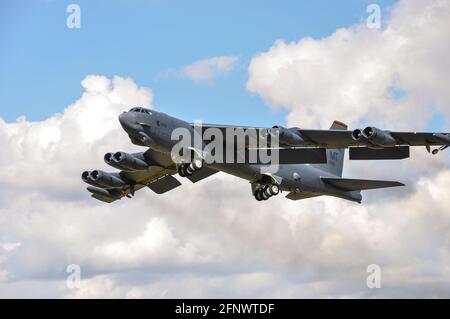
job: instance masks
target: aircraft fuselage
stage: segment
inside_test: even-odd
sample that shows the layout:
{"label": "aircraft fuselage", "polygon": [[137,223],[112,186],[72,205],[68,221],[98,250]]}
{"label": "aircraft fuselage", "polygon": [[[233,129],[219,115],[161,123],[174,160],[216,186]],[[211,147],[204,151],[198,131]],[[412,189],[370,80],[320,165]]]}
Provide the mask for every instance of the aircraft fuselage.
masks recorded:
{"label": "aircraft fuselage", "polygon": [[[270,179],[275,179],[281,190],[285,191],[302,193],[333,196],[357,202],[361,202],[361,196],[359,191],[345,191],[331,186],[323,182],[322,177],[338,177],[324,170],[322,170],[315,166],[307,164],[282,164],[277,166],[274,174],[266,165],[238,163],[209,163],[211,164],[204,164],[213,169],[227,173],[247,180],[252,183],[258,183],[266,181],[270,183]],[[149,147],[155,151],[170,154],[173,148],[179,141],[172,139],[172,134],[175,129],[183,128],[189,131],[193,136],[195,133],[192,124],[166,114],[152,110],[147,110],[144,112],[124,112],[119,116],[119,120],[123,128],[129,136],[132,143],[142,146]]]}

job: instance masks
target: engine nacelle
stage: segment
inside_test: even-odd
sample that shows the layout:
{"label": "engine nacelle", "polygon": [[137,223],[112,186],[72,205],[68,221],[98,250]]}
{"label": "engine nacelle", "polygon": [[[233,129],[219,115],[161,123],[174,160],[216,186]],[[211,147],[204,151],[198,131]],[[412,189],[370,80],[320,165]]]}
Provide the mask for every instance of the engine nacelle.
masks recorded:
{"label": "engine nacelle", "polygon": [[104,161],[109,165],[115,168],[125,171],[133,171],[144,170],[148,169],[149,165],[143,160],[139,158],[134,155],[123,152],[117,152],[115,153],[106,153],[104,157]]}
{"label": "engine nacelle", "polygon": [[95,170],[91,172],[90,171],[89,177],[96,185],[93,186],[99,186],[103,188],[119,188],[125,186],[126,184],[122,179],[109,173],[101,171],[102,170]]}
{"label": "engine nacelle", "polygon": [[109,165],[115,168],[120,170],[124,170],[124,167],[121,166],[116,163],[113,159],[114,153],[113,153],[109,152],[111,153],[106,153],[104,156],[104,161]]}
{"label": "engine nacelle", "polygon": [[149,165],[144,161],[131,154],[130,154],[123,152],[116,152],[113,156],[113,160],[115,164],[120,166],[124,170],[129,171],[144,170],[148,169]]}
{"label": "engine nacelle", "polygon": [[397,145],[397,142],[393,136],[387,131],[381,130],[375,127],[367,127],[362,131],[362,135],[370,142],[375,145],[385,147],[391,147]]}
{"label": "engine nacelle", "polygon": [[84,171],[81,176],[82,180],[86,183],[96,187],[104,187],[94,181],[91,177],[91,172],[89,171]]}
{"label": "engine nacelle", "polygon": [[368,140],[368,138],[364,136],[363,131],[364,130],[359,129],[355,129],[352,133],[352,138],[360,144],[372,149],[382,149],[383,147],[373,144],[372,142]]}
{"label": "engine nacelle", "polygon": [[360,143],[364,144],[364,141],[366,141],[368,142],[364,136],[363,137],[362,130],[360,129],[354,129],[352,133],[352,139]]}
{"label": "engine nacelle", "polygon": [[283,144],[293,146],[299,146],[304,145],[305,142],[301,135],[297,132],[297,128],[290,128],[288,129],[281,126],[274,126],[271,131],[271,135],[274,136],[277,134],[279,139],[280,144]]}

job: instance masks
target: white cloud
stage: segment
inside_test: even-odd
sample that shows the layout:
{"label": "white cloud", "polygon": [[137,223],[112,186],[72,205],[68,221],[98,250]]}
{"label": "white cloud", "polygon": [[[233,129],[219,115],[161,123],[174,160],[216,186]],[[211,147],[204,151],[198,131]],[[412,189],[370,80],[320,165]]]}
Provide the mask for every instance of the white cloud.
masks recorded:
{"label": "white cloud", "polygon": [[[449,189],[450,169],[443,157],[430,157],[422,150],[414,154],[411,160],[386,164],[372,163],[353,163],[347,175],[407,179],[410,186],[402,189],[367,192],[361,205],[333,198],[320,198],[294,202],[279,196],[263,203],[252,199],[248,183],[225,174],[218,174],[196,184],[183,180],[183,185],[167,194],[157,195],[148,190],[140,190],[133,200],[124,199],[109,206],[90,199],[80,178],[82,170],[97,168],[110,170],[102,161],[103,154],[108,151],[140,149],[132,146],[116,119],[119,114],[133,105],[152,106],[152,90],[138,86],[130,79],[89,76],[82,83],[85,93],[66,109],[44,121],[30,122],[23,118],[13,123],[0,122],[0,231],[2,243],[21,243],[0,251],[0,296],[87,297],[297,297],[450,297],[450,257],[450,201],[444,190]],[[363,37],[359,26],[320,40],[304,40],[292,45],[280,44],[254,59],[250,69],[249,87],[274,104],[283,104],[289,106],[291,123],[327,125],[335,116],[353,114],[350,120],[356,123],[373,114],[348,108],[347,101],[365,101],[361,88],[367,88],[368,97],[391,103],[393,114],[374,108],[381,122],[389,122],[405,112],[404,107],[429,112],[426,106],[432,93],[438,106],[448,98],[448,93],[431,83],[413,88],[415,79],[405,79],[407,72],[398,67],[398,86],[408,91],[407,101],[396,101],[382,96],[392,75],[389,70],[393,63],[383,55],[373,66],[382,77],[369,73],[366,84],[351,80],[353,75],[364,76],[366,72],[342,73],[342,87],[338,86],[332,71],[346,71],[332,63],[334,50],[344,65],[347,60],[341,52],[348,46],[349,59],[356,59],[355,46]],[[412,8],[402,3],[395,9],[386,30],[374,36],[383,38],[388,30],[402,30],[406,42],[416,49],[414,42],[428,40],[428,51],[440,53],[441,41],[434,50],[432,37],[439,38],[443,30],[431,27],[424,36],[418,29],[417,41],[408,30],[412,12],[418,15],[417,19],[426,23],[430,14],[438,25],[440,16],[431,10],[415,8],[421,4],[416,2]],[[65,286],[67,264],[80,264],[82,273],[82,281],[80,290],[70,290]],[[366,289],[367,265],[374,263],[382,266],[382,289]],[[311,76],[306,84],[301,71],[310,67],[296,58],[302,54],[313,64],[322,63],[332,69],[328,73],[317,67],[318,76]],[[427,59],[417,59],[419,66],[441,79],[444,75]],[[378,41],[380,52],[389,51],[391,42]],[[328,106],[329,93],[334,93],[335,110]],[[320,108],[308,107],[315,94]],[[321,72],[325,72],[331,85],[327,87]],[[296,87],[303,99],[291,94]],[[339,88],[349,89],[352,94],[343,94]],[[406,116],[404,123],[412,125],[411,117]],[[348,36],[346,41],[338,40],[343,34]],[[293,60],[287,67],[285,60]]]}
{"label": "white cloud", "polygon": [[[288,121],[290,125],[302,125],[312,127],[319,125],[325,127],[335,119],[339,119],[352,125],[360,124],[361,122],[394,127],[399,129],[424,128],[435,109],[450,116],[450,93],[447,86],[450,63],[447,57],[450,50],[450,21],[448,17],[450,10],[450,1],[415,1],[401,1],[394,8],[390,17],[381,17],[388,21],[385,29],[370,29],[364,24],[345,29],[340,29],[330,36],[320,39],[304,38],[296,42],[289,43],[279,40],[267,51],[255,56],[250,63],[247,87],[250,91],[257,93],[266,101],[275,107],[283,106],[289,110]],[[396,90],[406,93],[403,97],[393,94]]]}
{"label": "white cloud", "polygon": [[202,60],[196,61],[189,65],[182,68],[180,73],[196,82],[208,82],[221,75],[229,73],[235,66],[238,60],[238,58],[234,56],[218,56]]}
{"label": "white cloud", "polygon": [[202,256],[196,251],[196,247],[190,243],[180,243],[179,239],[175,238],[173,233],[162,218],[153,218],[146,224],[144,232],[135,238],[128,240],[117,240],[94,248],[93,253],[97,258],[101,259],[103,263],[111,265],[117,265],[122,268],[125,264],[129,267],[138,267],[162,264],[175,265],[179,264],[186,265],[193,263],[198,263],[202,261]]}
{"label": "white cloud", "polygon": [[129,109],[131,105],[140,105],[150,107],[152,102],[152,92],[144,88],[140,88],[130,79],[115,77],[111,80],[103,76],[87,76],[82,83],[82,87],[86,90],[78,101],[66,108],[62,114],[56,114],[47,120],[38,122],[29,122],[23,117],[14,123],[6,123],[0,118],[0,141],[2,148],[0,155],[0,174],[2,178],[0,182],[0,187],[5,190],[0,198],[6,200],[8,191],[42,191],[46,195],[50,194],[49,190],[53,190],[55,194],[60,194],[59,189],[65,189],[69,192],[79,188],[80,184],[78,180],[74,180],[73,176],[79,173],[79,167],[99,164],[98,160],[111,146],[129,148],[129,142],[127,136],[121,132],[117,118],[120,113]]}

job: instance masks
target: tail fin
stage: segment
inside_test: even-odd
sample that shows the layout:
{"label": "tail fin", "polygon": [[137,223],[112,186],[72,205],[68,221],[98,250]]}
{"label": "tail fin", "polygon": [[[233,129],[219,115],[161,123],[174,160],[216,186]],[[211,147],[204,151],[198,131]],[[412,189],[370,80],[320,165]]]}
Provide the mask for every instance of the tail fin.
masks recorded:
{"label": "tail fin", "polygon": [[[345,149],[327,149],[327,164],[319,164],[311,165],[319,169],[330,173],[338,177],[342,177],[343,165],[344,157],[345,153]],[[335,120],[331,126],[329,130],[347,130],[347,125],[339,121]]]}

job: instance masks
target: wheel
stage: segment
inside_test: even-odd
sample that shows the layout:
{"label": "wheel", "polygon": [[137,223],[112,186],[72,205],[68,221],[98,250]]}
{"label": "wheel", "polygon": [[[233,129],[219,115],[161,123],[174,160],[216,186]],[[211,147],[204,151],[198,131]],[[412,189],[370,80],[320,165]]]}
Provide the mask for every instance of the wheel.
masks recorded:
{"label": "wheel", "polygon": [[269,185],[268,185],[264,187],[263,190],[264,195],[268,198],[272,196],[271,189]]}
{"label": "wheel", "polygon": [[195,171],[191,168],[190,164],[188,165],[186,165],[184,169],[184,170],[186,174],[186,176],[191,176],[194,172]]}
{"label": "wheel", "polygon": [[185,171],[184,170],[184,166],[182,165],[181,164],[178,168],[178,174],[182,177],[186,177]]}
{"label": "wheel", "polygon": [[261,193],[258,191],[256,191],[254,195],[254,196],[257,201],[261,201],[264,199],[261,197]]}
{"label": "wheel", "polygon": [[261,191],[260,193],[263,200],[268,200],[270,197],[270,195],[267,195],[265,191]]}
{"label": "wheel", "polygon": [[203,164],[203,161],[200,159],[194,159],[192,163],[191,164],[192,168],[194,168],[194,170],[198,170],[202,168]]}
{"label": "wheel", "polygon": [[279,186],[274,184],[275,185],[270,185],[269,188],[269,190],[272,196],[274,196],[278,194],[279,192]]}
{"label": "wheel", "polygon": [[432,152],[433,155],[435,155],[439,153],[439,149],[434,149]]}

